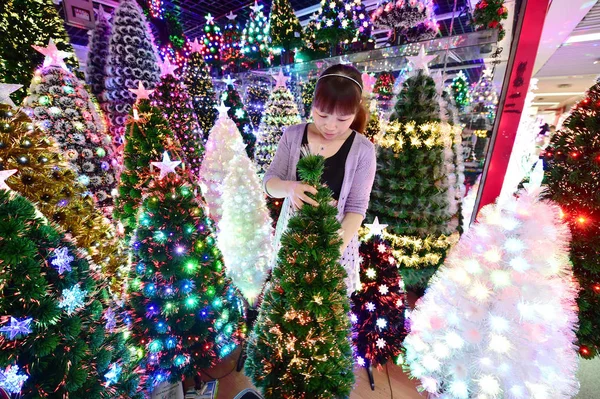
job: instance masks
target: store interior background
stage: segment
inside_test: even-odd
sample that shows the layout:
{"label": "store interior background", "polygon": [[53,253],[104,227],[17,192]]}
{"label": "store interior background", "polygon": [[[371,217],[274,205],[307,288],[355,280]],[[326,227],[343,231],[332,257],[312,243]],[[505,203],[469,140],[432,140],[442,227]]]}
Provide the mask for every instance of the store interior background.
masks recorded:
{"label": "store interior background", "polygon": [[[595,0],[553,0],[548,11],[532,77],[537,79],[537,88],[528,114],[558,129],[568,114],[570,108],[584,97],[586,91],[600,74],[600,3]],[[461,69],[472,82],[476,82],[484,69],[494,67],[494,82],[498,90],[502,87],[508,61],[519,2],[506,1],[510,16],[505,24],[506,36],[488,54],[474,54],[469,50],[451,50],[445,56],[448,61],[445,66],[436,61],[432,71],[443,67],[447,85]],[[247,18],[251,1],[243,0],[199,1],[195,0],[170,0],[180,8],[184,32],[190,38],[201,36],[205,14],[210,13],[218,20],[230,11],[238,15],[238,21]],[[473,7],[476,0],[436,0],[436,13],[442,36],[467,34],[473,31],[467,15],[462,11],[469,1]],[[581,360],[579,374],[581,390],[577,398],[597,398],[600,391],[600,358],[593,360]],[[375,373],[376,393],[367,388],[366,374],[358,384],[364,387],[364,396],[357,395],[352,398],[369,398],[390,397],[385,369]],[[87,30],[71,26],[66,26],[83,70],[85,70],[88,34]],[[316,0],[290,0],[303,26],[307,24],[310,16],[320,7]],[[235,392],[244,387],[245,377],[240,373],[234,373],[221,380],[219,390]],[[413,385],[397,366],[391,365],[388,370],[395,387],[409,386]],[[241,81],[276,73],[280,67],[273,68],[241,77]],[[387,41],[387,31],[375,30],[376,48]],[[94,1],[110,12],[118,3],[111,0]],[[284,67],[286,73],[306,71],[306,65],[301,68],[292,65]],[[401,68],[405,62],[401,56],[389,68]],[[377,7],[377,0],[366,0],[367,11]],[[331,63],[341,61],[352,62],[352,57],[345,58],[341,56],[333,60],[322,60]],[[404,394],[403,398],[422,397],[415,390],[412,394]],[[223,365],[221,370],[227,370],[230,365]],[[269,1],[263,10],[268,13]]]}

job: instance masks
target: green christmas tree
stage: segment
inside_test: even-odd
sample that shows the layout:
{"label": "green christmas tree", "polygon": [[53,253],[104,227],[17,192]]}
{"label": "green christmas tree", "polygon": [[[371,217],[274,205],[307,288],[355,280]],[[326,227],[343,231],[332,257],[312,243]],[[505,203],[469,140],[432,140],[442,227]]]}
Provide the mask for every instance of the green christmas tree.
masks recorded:
{"label": "green christmas tree", "polygon": [[132,277],[130,288],[130,300],[134,322],[132,327],[134,338],[141,347],[149,385],[154,386],[165,381],[178,382],[185,376],[190,376],[202,369],[212,367],[219,358],[225,357],[235,348],[239,332],[240,303],[232,284],[224,275],[224,266],[222,256],[216,245],[212,223],[205,214],[201,203],[197,201],[188,173],[180,169],[178,160],[172,162],[166,150],[160,163],[157,158],[152,163],[160,172],[149,173],[150,183],[144,189],[144,200],[140,207],[133,244]]}
{"label": "green christmas tree", "polygon": [[201,54],[201,46],[196,38],[192,45],[192,53],[183,74],[183,81],[191,98],[192,102],[202,134],[203,141],[206,141],[217,117],[216,104],[216,95],[210,74]]}
{"label": "green christmas tree", "polygon": [[269,23],[269,27],[272,47],[281,49],[287,52],[301,46],[303,42],[302,37],[302,28],[298,19],[294,12],[289,0],[274,0],[271,7]]}
{"label": "green christmas tree", "polygon": [[162,74],[161,81],[152,94],[152,106],[157,107],[163,111],[163,116],[167,119],[170,128],[174,133],[180,144],[184,158],[186,167],[192,174],[197,179],[204,149],[202,141],[202,137],[197,119],[188,93],[181,80],[175,71],[176,67],[167,60],[161,64]]}
{"label": "green christmas tree", "polygon": [[223,44],[221,48],[221,57],[223,64],[223,69],[224,73],[234,73],[238,71],[242,59],[241,46],[241,36],[242,38],[241,28],[239,24],[236,20],[237,15],[232,12],[226,15],[227,21],[223,30]]}
{"label": "green christmas tree", "polygon": [[265,294],[257,320],[248,342],[248,358],[246,362],[246,373],[267,398],[311,397],[328,398],[349,397],[354,380],[352,351],[349,341],[350,328],[348,316],[349,307],[344,280],[347,274],[339,263],[341,239],[338,233],[341,224],[336,220],[337,209],[331,205],[332,193],[320,180],[324,169],[324,157],[308,155],[299,160],[298,168],[302,181],[318,188],[315,198],[319,206],[304,205],[290,220],[288,229],[282,238],[282,247],[278,256],[278,262],[274,269],[270,286]]}
{"label": "green christmas tree", "polygon": [[459,110],[462,111],[469,103],[469,87],[468,82],[466,77],[461,70],[453,80],[452,79],[451,89],[454,100],[454,102]]}
{"label": "green christmas tree", "polygon": [[24,103],[27,112],[31,115],[34,122],[56,140],[64,156],[78,174],[78,179],[96,199],[99,206],[110,209],[113,203],[112,194],[117,185],[112,150],[112,142],[103,119],[81,81],[70,72],[60,67],[60,56],[50,51],[52,46],[39,49],[48,55],[44,62],[47,66],[37,70],[31,83],[29,94]]}
{"label": "green christmas tree", "polygon": [[268,64],[269,50],[269,25],[267,19],[262,10],[263,5],[259,5],[257,0],[255,0],[254,6],[250,7],[252,11],[242,32],[242,53],[247,61],[248,65],[261,67]]}
{"label": "green christmas tree", "polygon": [[316,87],[317,79],[312,79],[302,84],[301,89],[302,102],[304,110],[303,117],[307,119],[311,117],[311,113],[312,105],[314,97],[314,92]]}
{"label": "green christmas tree", "polygon": [[600,143],[598,139],[600,131],[600,80],[588,90],[585,98],[572,109],[570,115],[563,124],[563,128],[555,133],[546,152],[546,162],[545,183],[548,188],[548,196],[559,204],[562,210],[563,218],[569,225],[572,233],[571,256],[575,275],[581,288],[578,298],[579,318],[579,329],[577,333],[580,354],[586,358],[597,356],[600,350],[600,338],[597,333],[600,325],[600,256],[600,176],[597,172],[600,168]]}
{"label": "green christmas tree", "polygon": [[304,28],[304,44],[301,48],[295,55],[295,61],[307,61],[315,59],[324,58],[328,56],[330,52],[331,46],[328,42],[318,42],[316,38],[317,30],[317,15],[312,15],[308,23]]}
{"label": "green christmas tree", "polygon": [[138,390],[140,377],[136,372],[136,359],[130,358],[130,349],[126,338],[128,334],[117,320],[114,310],[106,306],[109,296],[104,282],[93,264],[40,214],[29,201],[13,192],[0,189],[0,262],[3,266],[0,270],[0,317],[0,375],[0,391],[27,399],[47,397],[96,398],[144,398]]}
{"label": "green christmas tree", "polygon": [[246,100],[245,104],[253,126],[258,127],[265,112],[265,107],[270,96],[271,88],[270,84],[266,84],[263,82],[258,82],[247,89]]}
{"label": "green christmas tree", "polygon": [[379,136],[381,129],[380,119],[377,111],[372,111],[369,116],[369,118],[366,129],[364,134],[373,142],[375,142],[377,136]]}
{"label": "green christmas tree", "polygon": [[317,13],[316,18],[316,40],[319,42],[324,42],[329,44],[334,48],[341,43],[350,41],[356,36],[356,26],[353,17],[352,4],[341,0],[321,0],[321,7]]}
{"label": "green christmas tree", "polygon": [[229,75],[224,81],[228,88],[221,94],[221,99],[228,108],[229,106],[228,115],[234,121],[243,138],[248,156],[252,159],[254,159],[254,155],[256,139],[250,118],[242,102],[240,94],[235,88],[234,83],[236,79],[232,79]]}
{"label": "green christmas tree", "polygon": [[[31,81],[35,70],[41,64],[45,57],[34,49],[31,45],[46,46],[51,38],[57,49],[68,53],[68,57],[65,62],[72,70],[76,70],[79,66],[62,21],[52,0],[4,0],[0,12],[0,82],[28,85]],[[19,103],[26,97],[26,89],[22,88],[13,95],[14,100]]]}
{"label": "green christmas tree", "polygon": [[128,238],[136,227],[136,217],[141,204],[143,191],[152,181],[150,170],[152,161],[160,158],[165,151],[169,150],[172,156],[177,155],[178,160],[182,159],[176,138],[167,121],[164,117],[161,109],[152,106],[148,98],[149,93],[145,90],[137,92],[138,100],[132,111],[125,138],[124,161],[124,168],[120,178],[119,194],[115,202],[114,218],[122,224]]}
{"label": "green christmas tree", "polygon": [[268,102],[266,108],[262,122],[259,128],[259,137],[257,141],[255,157],[255,161],[259,168],[259,174],[264,174],[268,169],[274,156],[281,137],[285,129],[289,126],[301,123],[301,121],[294,97],[286,85],[287,79],[280,70],[275,89],[272,92]]}
{"label": "green christmas tree", "polygon": [[214,18],[210,13],[205,17],[206,23],[204,27],[204,33],[202,37],[203,50],[202,52],[205,62],[210,66],[215,68],[221,66],[221,57],[220,52],[223,45],[223,38],[221,28],[214,22]]}
{"label": "green christmas tree", "polygon": [[404,82],[392,115],[383,136],[379,141],[377,173],[372,194],[368,219],[378,216],[381,222],[389,226],[386,238],[391,241],[402,277],[407,287],[419,291],[425,288],[429,279],[443,260],[449,244],[447,235],[452,232],[448,225],[451,218],[445,185],[447,181],[444,154],[447,131],[441,127],[436,83],[422,68]]}
{"label": "green christmas tree", "polygon": [[[69,235],[74,245],[84,250],[95,264],[100,266],[104,275],[110,280],[114,295],[119,295],[127,272],[127,257],[117,237],[114,227],[98,208],[92,197],[86,194],[86,188],[78,182],[76,174],[63,157],[55,141],[48,136],[46,132],[35,126],[30,117],[21,110],[16,110],[7,104],[0,104],[0,171],[17,170],[6,181],[6,185],[35,204],[37,209],[50,221],[58,226]],[[0,84],[0,92],[6,92],[6,85]]]}

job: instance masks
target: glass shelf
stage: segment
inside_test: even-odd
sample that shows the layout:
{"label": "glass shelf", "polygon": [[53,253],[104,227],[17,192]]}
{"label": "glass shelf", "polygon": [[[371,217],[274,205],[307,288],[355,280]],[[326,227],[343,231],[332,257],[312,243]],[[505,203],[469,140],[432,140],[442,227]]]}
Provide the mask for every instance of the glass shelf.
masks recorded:
{"label": "glass shelf", "polygon": [[293,75],[295,79],[303,80],[334,64],[343,63],[353,64],[358,70],[373,73],[385,71],[398,71],[405,67],[407,62],[406,56],[416,55],[423,45],[428,54],[438,54],[438,58],[430,64],[430,70],[443,69],[445,63],[447,70],[464,69],[469,66],[473,67],[473,62],[490,56],[497,48],[497,30],[486,30],[448,37],[436,38],[431,40],[404,45],[387,47],[356,53],[345,54],[332,57],[304,62],[297,62],[289,65],[266,68],[237,74],[239,79],[249,78],[253,75],[263,76],[276,75],[282,68],[286,75]]}

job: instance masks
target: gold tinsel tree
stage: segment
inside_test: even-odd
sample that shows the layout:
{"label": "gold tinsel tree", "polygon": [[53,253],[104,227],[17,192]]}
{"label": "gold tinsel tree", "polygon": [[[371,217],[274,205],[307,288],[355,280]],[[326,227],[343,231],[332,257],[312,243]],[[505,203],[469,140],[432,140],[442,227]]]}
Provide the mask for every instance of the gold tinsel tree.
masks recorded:
{"label": "gold tinsel tree", "polygon": [[127,261],[125,252],[117,239],[113,225],[102,214],[96,207],[93,199],[85,193],[85,187],[76,182],[76,174],[61,157],[56,143],[43,132],[35,127],[31,120],[25,113],[6,104],[0,104],[0,170],[18,170],[6,180],[6,184],[13,190],[30,200],[47,219],[66,233],[66,237],[72,240],[73,244],[85,249],[94,263],[98,265],[110,281],[114,294],[120,293],[122,282],[121,276],[125,276]]}

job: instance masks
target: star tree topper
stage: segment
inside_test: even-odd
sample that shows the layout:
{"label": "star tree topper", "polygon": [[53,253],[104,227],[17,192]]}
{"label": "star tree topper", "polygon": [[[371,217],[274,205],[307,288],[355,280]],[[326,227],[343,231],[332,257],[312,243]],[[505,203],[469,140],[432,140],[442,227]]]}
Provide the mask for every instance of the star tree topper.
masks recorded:
{"label": "star tree topper", "polygon": [[209,12],[205,18],[208,25],[209,24],[213,24],[214,22],[214,18]]}
{"label": "star tree topper", "polygon": [[433,59],[437,58],[437,55],[432,55],[428,56],[426,54],[424,46],[421,46],[418,56],[410,56],[406,57],[413,66],[415,71],[422,69],[426,75],[429,75],[428,65]]}
{"label": "star tree topper", "polygon": [[10,94],[20,89],[23,85],[18,84],[14,84],[0,83],[0,104],[6,104],[14,108],[16,106],[10,97]]}
{"label": "star tree topper", "polygon": [[173,76],[174,77],[176,77],[175,72],[178,67],[176,64],[172,64],[168,57],[165,57],[165,60],[161,63],[159,65],[161,72],[161,77],[168,76],[169,74]]}
{"label": "star tree topper", "polygon": [[223,82],[228,86],[233,86],[236,79],[232,79],[229,74],[228,76],[227,74],[227,78],[223,79]]}
{"label": "star tree topper", "polygon": [[67,66],[64,61],[64,59],[72,55],[68,52],[59,50],[53,40],[54,39],[50,39],[48,44],[46,47],[34,45],[32,45],[33,48],[45,56],[43,67],[53,66],[57,66],[65,70],[68,70]]}
{"label": "star tree topper", "polygon": [[285,88],[288,80],[291,78],[284,75],[282,70],[280,68],[278,75],[274,77],[273,77],[276,81],[276,87],[281,87]]}
{"label": "star tree topper", "polygon": [[165,151],[161,162],[151,162],[152,165],[160,169],[160,174],[159,179],[161,180],[170,173],[176,173],[175,169],[182,161],[171,161],[171,160],[167,151]]}
{"label": "star tree topper", "polygon": [[238,15],[234,14],[231,10],[230,13],[226,15],[227,19],[231,20],[229,21],[234,21]]}
{"label": "star tree topper", "polygon": [[228,116],[228,110],[231,108],[226,106],[225,105],[223,101],[222,100],[220,106],[215,107],[219,113],[219,118]]}
{"label": "star tree topper", "polygon": [[365,224],[365,225],[369,230],[369,234],[372,236],[382,236],[383,232],[383,230],[389,225],[385,224],[380,224],[378,218],[379,217],[375,217],[374,222],[371,224]]}
{"label": "star tree topper", "polygon": [[262,9],[265,6],[258,4],[257,0],[255,0],[254,6],[251,6],[250,9],[255,13],[259,13]]}
{"label": "star tree topper", "polygon": [[10,188],[5,182],[8,178],[17,172],[17,169],[10,169],[12,170],[8,170],[0,171],[0,189],[11,190]]}
{"label": "star tree topper", "polygon": [[201,43],[199,42],[197,38],[195,38],[193,42],[192,41],[190,45],[191,47],[191,51],[192,53],[195,52],[201,53],[203,48]]}
{"label": "star tree topper", "polygon": [[136,89],[128,89],[128,90],[136,95],[137,101],[144,99],[149,99],[149,95],[153,93],[154,89],[145,89],[144,85],[143,85],[142,81],[138,81],[138,88]]}

